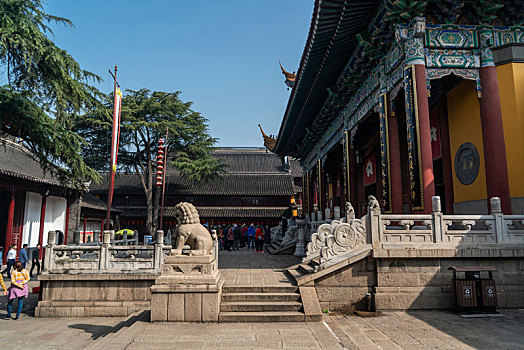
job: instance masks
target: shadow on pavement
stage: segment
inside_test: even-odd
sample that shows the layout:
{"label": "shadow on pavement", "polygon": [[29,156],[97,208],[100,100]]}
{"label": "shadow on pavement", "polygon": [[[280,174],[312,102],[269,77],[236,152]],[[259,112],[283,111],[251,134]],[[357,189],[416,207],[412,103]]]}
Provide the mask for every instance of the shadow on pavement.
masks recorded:
{"label": "shadow on pavement", "polygon": [[95,325],[91,324],[72,324],[68,326],[70,328],[83,330],[85,332],[91,334],[91,339],[96,340],[102,338],[110,334],[115,334],[124,328],[128,328],[132,326],[135,322],[142,320],[143,321],[148,321],[150,318],[150,310],[145,310],[137,314],[133,315],[129,317],[125,320],[112,327],[108,326]]}

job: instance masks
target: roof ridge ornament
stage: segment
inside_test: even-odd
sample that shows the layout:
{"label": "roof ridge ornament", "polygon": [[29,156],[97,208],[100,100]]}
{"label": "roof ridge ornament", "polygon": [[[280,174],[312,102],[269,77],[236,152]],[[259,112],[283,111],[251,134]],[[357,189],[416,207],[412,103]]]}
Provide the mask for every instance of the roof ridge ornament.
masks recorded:
{"label": "roof ridge ornament", "polygon": [[280,61],[279,62],[279,63],[282,73],[285,77],[286,78],[285,83],[287,86],[292,88],[294,85],[296,80],[296,76],[295,71],[292,73],[286,71],[283,67]]}

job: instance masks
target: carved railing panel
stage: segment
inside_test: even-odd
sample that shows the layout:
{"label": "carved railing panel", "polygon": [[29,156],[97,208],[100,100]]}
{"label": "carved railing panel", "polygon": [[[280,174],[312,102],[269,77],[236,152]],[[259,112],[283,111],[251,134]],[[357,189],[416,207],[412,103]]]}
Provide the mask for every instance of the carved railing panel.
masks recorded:
{"label": "carved railing panel", "polygon": [[495,219],[493,215],[443,215],[443,243],[469,243],[473,244],[478,243],[496,243],[497,241],[495,230]]}
{"label": "carved railing panel", "polygon": [[326,246],[321,249],[320,254],[320,261],[321,265],[324,264],[330,260],[349,252],[359,246],[366,244],[366,229],[364,223],[359,219],[353,219],[346,223],[340,223],[335,226],[332,234],[328,235],[325,242]]}
{"label": "carved railing panel", "polygon": [[433,242],[432,219],[431,215],[381,215],[381,241],[385,243],[429,243]]}
{"label": "carved railing panel", "polygon": [[90,270],[99,268],[100,247],[82,246],[77,246],[73,247],[67,246],[56,246],[52,254],[52,268],[55,270]]}
{"label": "carved railing panel", "polygon": [[109,247],[110,259],[108,268],[116,270],[129,270],[152,269],[154,268],[154,257],[155,251],[153,246],[145,246],[141,247],[135,246],[118,246],[118,247]]}
{"label": "carved railing panel", "polygon": [[505,236],[509,243],[524,243],[524,215],[505,215],[503,218],[503,229],[505,232]]}

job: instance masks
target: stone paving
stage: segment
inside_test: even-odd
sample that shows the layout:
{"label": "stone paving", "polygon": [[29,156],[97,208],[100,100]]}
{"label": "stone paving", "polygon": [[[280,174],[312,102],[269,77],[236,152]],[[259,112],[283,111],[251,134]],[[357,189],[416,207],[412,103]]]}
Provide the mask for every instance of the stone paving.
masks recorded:
{"label": "stone paving", "polygon": [[[0,337],[9,344],[10,349],[36,348],[41,349],[102,349],[106,350],[121,349],[291,349],[359,349],[363,350],[382,349],[524,349],[524,310],[501,310],[502,318],[479,318],[465,319],[446,311],[420,311],[387,313],[384,317],[364,318],[358,316],[324,315],[324,322],[240,323],[150,323],[148,311],[125,318],[80,318],[38,319],[24,313],[19,321],[0,321]],[[0,315],[5,315],[5,306]]]}
{"label": "stone paving", "polygon": [[253,249],[241,248],[237,251],[219,251],[219,268],[224,276],[226,285],[273,285],[281,283],[287,284],[291,284],[290,280],[284,272],[286,268],[299,263],[300,259],[292,255],[271,255],[267,252],[263,253],[255,253]]}

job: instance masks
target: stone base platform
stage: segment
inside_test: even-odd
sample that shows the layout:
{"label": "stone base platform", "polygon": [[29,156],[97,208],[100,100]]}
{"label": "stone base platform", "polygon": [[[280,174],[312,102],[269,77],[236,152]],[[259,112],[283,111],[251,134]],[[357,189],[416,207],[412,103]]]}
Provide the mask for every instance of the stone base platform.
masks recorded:
{"label": "stone base platform", "polygon": [[151,322],[218,322],[218,318],[224,280],[218,268],[216,260],[213,255],[199,256],[172,255],[167,257],[163,266],[161,275],[151,288]]}
{"label": "stone base platform", "polygon": [[117,317],[128,316],[140,310],[150,309],[151,287],[159,275],[155,273],[127,274],[101,273],[83,274],[43,274],[39,276],[41,292],[41,300],[35,310],[35,317],[89,317],[93,316],[108,317]]}

